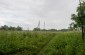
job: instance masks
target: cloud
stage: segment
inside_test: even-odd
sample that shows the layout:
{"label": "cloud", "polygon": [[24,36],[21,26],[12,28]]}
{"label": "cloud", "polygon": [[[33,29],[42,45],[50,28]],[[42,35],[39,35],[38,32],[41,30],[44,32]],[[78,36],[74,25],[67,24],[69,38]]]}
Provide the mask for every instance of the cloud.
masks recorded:
{"label": "cloud", "polygon": [[70,18],[71,14],[76,12],[76,7],[77,7],[79,2],[77,1],[79,0],[0,0],[0,25],[4,25],[5,24],[15,26],[21,25],[20,26],[24,27],[24,29],[28,29],[26,28],[32,29],[37,26],[38,21],[40,20],[41,22],[41,28],[43,28],[43,24],[45,20],[46,24],[46,28],[55,28],[57,29],[68,28],[68,27],[71,22]]}

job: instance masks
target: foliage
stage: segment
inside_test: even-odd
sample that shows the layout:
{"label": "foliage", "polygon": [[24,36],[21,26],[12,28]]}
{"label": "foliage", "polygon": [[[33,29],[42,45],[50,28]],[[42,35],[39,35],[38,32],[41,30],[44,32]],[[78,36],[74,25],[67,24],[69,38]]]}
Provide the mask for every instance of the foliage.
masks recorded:
{"label": "foliage", "polygon": [[85,48],[82,43],[81,34],[80,32],[67,32],[69,33],[65,32],[42,32],[40,31],[36,32],[38,31],[33,32],[19,31],[0,31],[0,55],[85,55]]}
{"label": "foliage", "polygon": [[22,27],[16,26],[18,27],[14,27],[10,26],[10,27],[6,25],[3,26],[2,27],[1,25],[0,30],[7,30],[5,31],[10,30],[15,31],[13,30],[21,31],[22,29]]}
{"label": "foliage", "polygon": [[55,29],[50,29],[47,31],[58,31]]}
{"label": "foliage", "polygon": [[78,26],[78,25],[72,22],[70,25],[69,29],[72,30],[76,30]]}
{"label": "foliage", "polygon": [[[80,4],[79,5],[77,8],[77,14],[72,14],[71,17],[72,20],[75,21],[75,22],[73,26],[74,27],[76,28],[81,26],[83,21],[84,26],[85,24],[85,2],[83,2]],[[76,26],[75,27],[75,25],[76,25]]]}
{"label": "foliage", "polygon": [[42,29],[38,28],[34,28],[34,31],[40,31]]}
{"label": "foliage", "polygon": [[47,46],[46,45],[38,55],[85,55],[85,47],[83,43],[82,44],[81,34],[77,32],[71,32],[67,33],[59,33],[55,36],[57,37],[55,37],[49,42]]}
{"label": "foliage", "polygon": [[11,31],[12,32],[6,31],[1,31],[0,34],[0,55],[2,54],[7,55],[13,55],[11,54],[16,55],[35,55],[40,51],[42,47],[46,45],[49,41],[49,40],[53,38],[55,34],[51,33],[45,33],[39,32],[41,33],[33,32],[25,32],[13,31],[15,32]]}

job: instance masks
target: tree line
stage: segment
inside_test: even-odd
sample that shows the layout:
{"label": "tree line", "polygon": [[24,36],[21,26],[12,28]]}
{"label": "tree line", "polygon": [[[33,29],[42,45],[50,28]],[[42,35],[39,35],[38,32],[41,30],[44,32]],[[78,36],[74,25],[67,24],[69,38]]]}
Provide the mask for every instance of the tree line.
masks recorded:
{"label": "tree line", "polygon": [[1,30],[5,30],[8,31],[6,30],[15,31],[22,31],[22,27],[19,26],[15,27],[4,25],[5,26],[1,26],[0,29]]}
{"label": "tree line", "polygon": [[57,29],[47,29],[49,30],[46,29],[34,28],[33,31],[57,31]]}

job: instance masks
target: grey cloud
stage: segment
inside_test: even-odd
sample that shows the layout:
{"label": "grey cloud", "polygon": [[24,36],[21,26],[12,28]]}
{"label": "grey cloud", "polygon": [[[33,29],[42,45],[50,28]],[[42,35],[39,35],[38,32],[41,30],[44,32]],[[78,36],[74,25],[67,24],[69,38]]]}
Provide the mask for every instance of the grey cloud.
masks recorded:
{"label": "grey cloud", "polygon": [[76,12],[76,8],[78,5],[78,0],[0,0],[0,19],[5,19],[1,21],[9,25],[14,25],[16,26],[22,24],[21,26],[25,27],[25,30],[28,26],[27,25],[31,26],[30,27],[30,29],[31,29],[37,26],[38,21],[41,20],[42,24],[41,22],[41,28],[43,28],[43,22],[45,21],[47,25],[46,27],[49,28],[57,28],[55,29],[67,28],[71,22],[70,18],[71,14]]}

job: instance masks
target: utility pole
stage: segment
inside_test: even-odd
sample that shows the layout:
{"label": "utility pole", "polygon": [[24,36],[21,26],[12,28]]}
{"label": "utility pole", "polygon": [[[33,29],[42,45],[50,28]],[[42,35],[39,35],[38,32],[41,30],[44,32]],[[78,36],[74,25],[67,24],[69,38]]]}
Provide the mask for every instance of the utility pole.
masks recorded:
{"label": "utility pole", "polygon": [[37,28],[40,28],[40,22],[39,20]]}
{"label": "utility pole", "polygon": [[44,23],[44,30],[45,28],[45,21]]}

